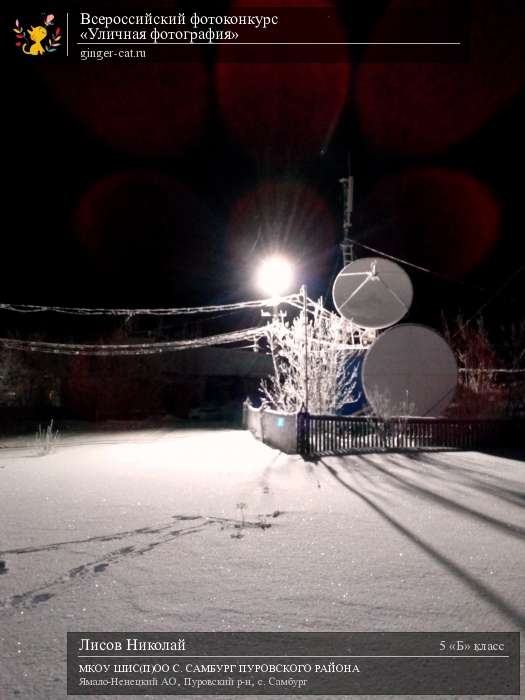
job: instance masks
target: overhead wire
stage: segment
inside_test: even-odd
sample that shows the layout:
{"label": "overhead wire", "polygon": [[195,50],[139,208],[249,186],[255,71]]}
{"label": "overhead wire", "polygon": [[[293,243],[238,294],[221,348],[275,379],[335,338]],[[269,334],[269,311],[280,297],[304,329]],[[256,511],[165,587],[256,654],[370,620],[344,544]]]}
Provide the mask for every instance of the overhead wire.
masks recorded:
{"label": "overhead wire", "polygon": [[523,264],[508,278],[504,282],[489,298],[487,301],[483,303],[475,313],[465,322],[465,326],[467,326],[481,314],[485,309],[489,305],[525,270],[525,264]]}
{"label": "overhead wire", "polygon": [[[234,310],[270,306],[274,304],[275,300],[271,298],[257,300],[197,307],[163,308],[141,308],[137,309],[127,308],[104,308],[74,307],[43,305],[13,304],[0,304],[0,310],[4,310],[22,313],[40,313],[49,312],[73,315],[83,315],[90,316],[94,315],[125,316],[149,315],[158,316],[167,316],[190,315],[230,311]],[[298,293],[279,298],[279,304],[288,303],[298,297]]]}
{"label": "overhead wire", "polygon": [[194,348],[206,347],[215,345],[235,343],[263,336],[268,330],[267,326],[247,329],[193,339],[144,343],[112,344],[78,343],[63,343],[33,340],[25,340],[9,338],[0,338],[0,347],[4,347],[10,350],[16,350],[51,354],[101,356],[127,356],[156,354]]}
{"label": "overhead wire", "polygon": [[[488,291],[484,288],[468,284],[458,280],[453,280],[433,270],[424,267],[377,249],[354,239],[349,239],[350,242],[368,251],[389,259],[393,261],[413,268],[417,270],[448,282],[470,287],[479,292]],[[517,269],[479,308],[469,319],[465,324],[467,326],[480,315],[485,308],[491,304],[511,283],[517,277],[525,270],[525,264]]]}

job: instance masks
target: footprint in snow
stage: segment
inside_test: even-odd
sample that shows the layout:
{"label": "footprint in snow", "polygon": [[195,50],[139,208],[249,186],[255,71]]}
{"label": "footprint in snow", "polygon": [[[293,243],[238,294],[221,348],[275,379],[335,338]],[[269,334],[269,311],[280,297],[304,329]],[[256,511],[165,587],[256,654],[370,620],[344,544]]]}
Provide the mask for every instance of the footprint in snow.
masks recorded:
{"label": "footprint in snow", "polygon": [[31,603],[36,605],[41,603],[46,602],[54,596],[51,594],[43,593],[45,594],[38,594],[32,597]]}

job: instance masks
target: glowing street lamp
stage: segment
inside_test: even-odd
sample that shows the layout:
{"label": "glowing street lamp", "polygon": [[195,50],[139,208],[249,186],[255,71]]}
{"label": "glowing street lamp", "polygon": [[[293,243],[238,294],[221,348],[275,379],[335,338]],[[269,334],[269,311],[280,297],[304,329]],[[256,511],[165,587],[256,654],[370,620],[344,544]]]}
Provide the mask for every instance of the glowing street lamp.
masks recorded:
{"label": "glowing street lamp", "polygon": [[264,260],[261,264],[258,272],[257,281],[259,289],[265,294],[271,298],[276,300],[289,290],[293,282],[294,277],[292,266],[286,258],[279,256],[274,256]]}

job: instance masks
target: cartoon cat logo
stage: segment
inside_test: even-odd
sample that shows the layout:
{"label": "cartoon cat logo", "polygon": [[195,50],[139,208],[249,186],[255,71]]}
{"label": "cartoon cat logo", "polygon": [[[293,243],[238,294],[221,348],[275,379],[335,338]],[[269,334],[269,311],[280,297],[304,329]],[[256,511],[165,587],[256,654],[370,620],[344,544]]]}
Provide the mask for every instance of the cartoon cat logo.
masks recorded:
{"label": "cartoon cat logo", "polygon": [[16,35],[16,45],[25,55],[37,56],[55,52],[61,43],[62,37],[60,26],[53,30],[49,28],[54,26],[54,14],[43,15],[43,23],[26,29],[21,24],[17,18],[13,30]]}

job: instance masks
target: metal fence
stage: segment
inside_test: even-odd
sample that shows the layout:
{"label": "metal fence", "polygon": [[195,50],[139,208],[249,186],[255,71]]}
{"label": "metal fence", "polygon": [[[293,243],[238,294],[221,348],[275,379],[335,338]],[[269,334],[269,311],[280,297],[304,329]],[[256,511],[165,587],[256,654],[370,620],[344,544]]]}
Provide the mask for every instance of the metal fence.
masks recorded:
{"label": "metal fence", "polygon": [[342,454],[355,451],[429,449],[427,448],[469,449],[511,447],[520,447],[525,445],[525,420],[419,418],[401,417],[386,419],[370,417],[360,417],[324,416],[299,413],[297,420],[297,452],[305,456],[315,455]]}

